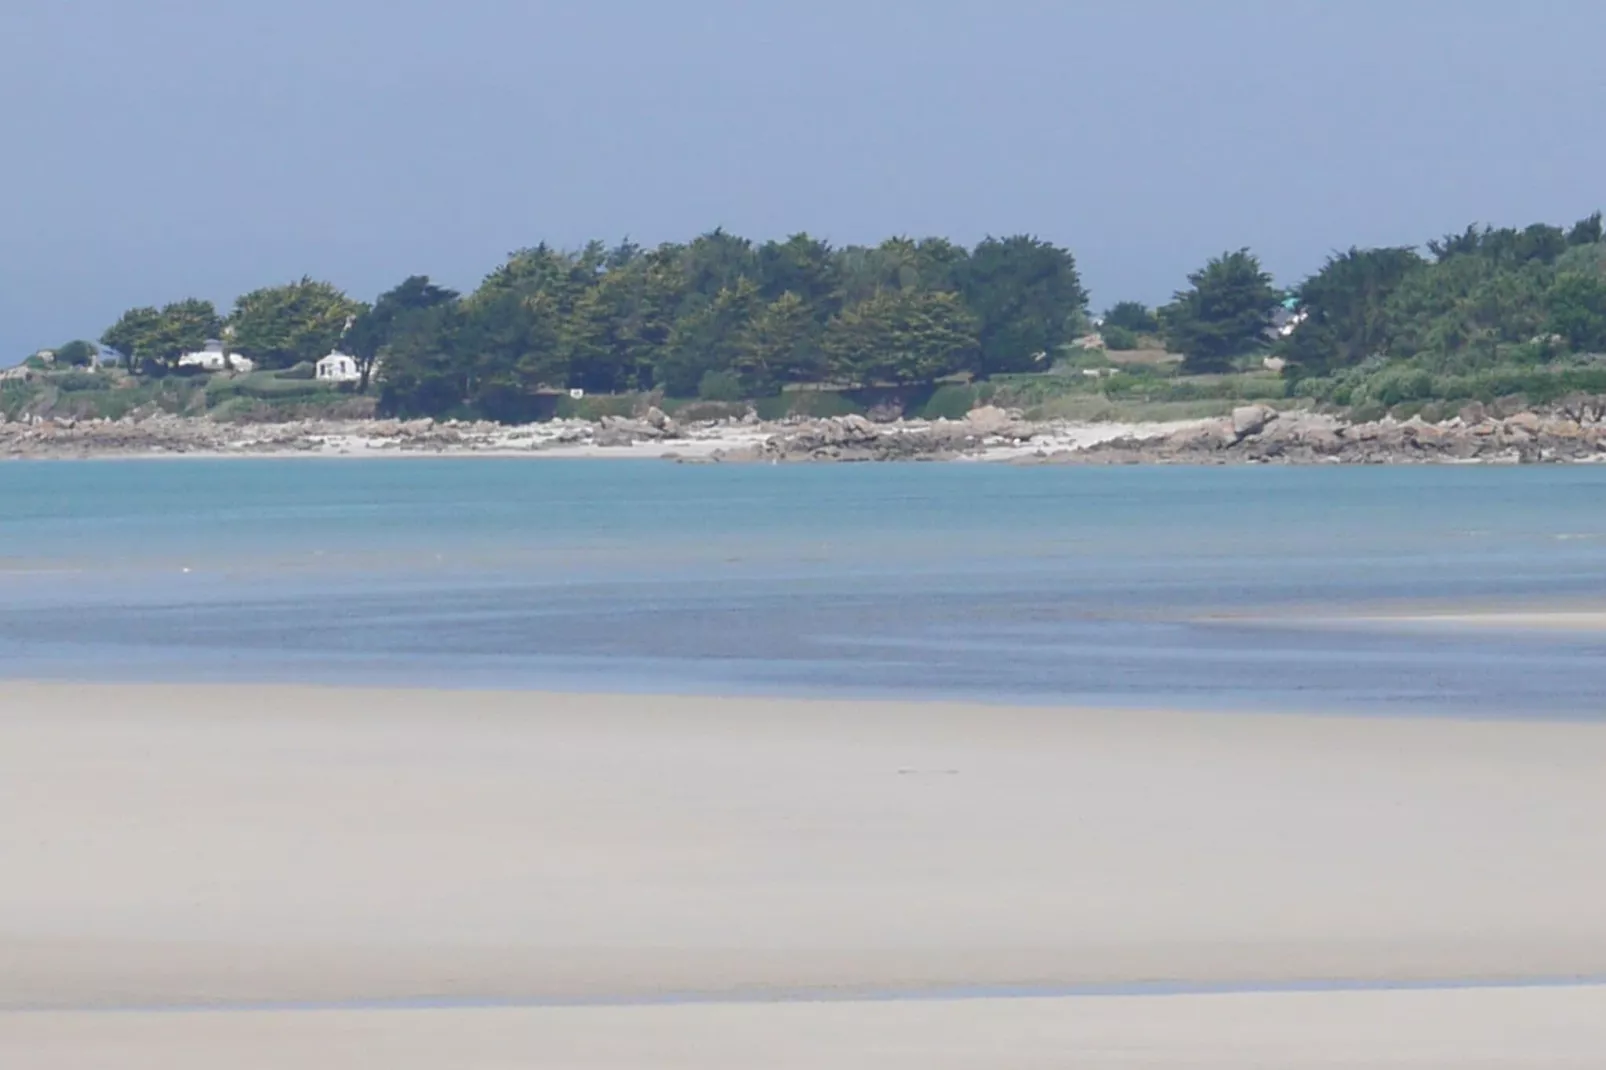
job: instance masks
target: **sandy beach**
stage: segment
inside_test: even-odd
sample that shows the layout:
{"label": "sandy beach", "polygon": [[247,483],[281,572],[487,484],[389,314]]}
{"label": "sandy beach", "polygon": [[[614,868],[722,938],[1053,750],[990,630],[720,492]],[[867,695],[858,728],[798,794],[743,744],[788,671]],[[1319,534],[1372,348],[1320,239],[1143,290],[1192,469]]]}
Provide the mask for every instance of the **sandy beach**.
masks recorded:
{"label": "sandy beach", "polygon": [[36,1067],[362,1066],[1250,1066],[1586,1066],[1605,1045],[1606,982],[1606,725],[1535,722],[1322,718],[769,700],[235,687],[0,684],[0,1064]]}

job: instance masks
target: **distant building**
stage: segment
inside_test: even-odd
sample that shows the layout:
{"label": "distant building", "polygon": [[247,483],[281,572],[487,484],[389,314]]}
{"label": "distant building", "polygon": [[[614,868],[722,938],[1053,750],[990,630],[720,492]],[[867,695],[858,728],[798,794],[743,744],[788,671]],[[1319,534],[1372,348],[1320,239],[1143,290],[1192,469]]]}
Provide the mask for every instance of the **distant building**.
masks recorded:
{"label": "distant building", "polygon": [[353,356],[335,351],[318,360],[315,366],[315,376],[317,380],[338,383],[360,381],[361,374],[357,361]]}
{"label": "distant building", "polygon": [[179,367],[191,367],[209,371],[229,371],[249,372],[255,369],[254,361],[248,358],[228,353],[223,342],[218,340],[208,340],[201,350],[181,355],[178,361]]}

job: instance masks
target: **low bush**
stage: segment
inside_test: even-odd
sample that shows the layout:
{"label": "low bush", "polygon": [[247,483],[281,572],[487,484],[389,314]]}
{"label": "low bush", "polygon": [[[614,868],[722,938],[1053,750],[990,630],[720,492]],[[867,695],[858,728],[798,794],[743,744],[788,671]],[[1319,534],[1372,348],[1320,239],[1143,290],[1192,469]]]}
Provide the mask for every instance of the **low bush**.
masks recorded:
{"label": "low bush", "polygon": [[698,398],[705,401],[726,402],[735,402],[743,400],[745,394],[741,380],[733,371],[712,370],[703,374],[699,382],[697,392]]}
{"label": "low bush", "polygon": [[1106,324],[1101,333],[1107,349],[1114,351],[1132,351],[1139,347],[1139,336],[1135,331],[1123,326]]}

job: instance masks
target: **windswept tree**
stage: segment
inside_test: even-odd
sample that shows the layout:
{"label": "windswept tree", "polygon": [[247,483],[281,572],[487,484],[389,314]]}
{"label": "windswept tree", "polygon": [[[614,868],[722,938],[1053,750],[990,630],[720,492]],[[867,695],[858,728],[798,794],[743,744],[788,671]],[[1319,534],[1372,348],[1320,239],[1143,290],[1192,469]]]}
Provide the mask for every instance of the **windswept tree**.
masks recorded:
{"label": "windswept tree", "polygon": [[148,332],[138,339],[137,356],[141,367],[175,368],[184,354],[198,351],[221,333],[222,322],[212,302],[193,298],[167,304],[150,323]]}
{"label": "windswept tree", "polygon": [[1084,324],[1087,298],[1071,252],[1026,234],[999,239],[993,237],[979,243],[959,269],[959,291],[977,323],[978,339],[976,371],[981,377],[996,373],[1041,370],[1050,362],[1060,346],[1074,338]]}
{"label": "windswept tree", "polygon": [[957,294],[944,292],[886,291],[841,313],[830,323],[821,342],[832,379],[860,385],[891,385],[926,384],[966,368],[978,349],[977,322]]}
{"label": "windswept tree", "polygon": [[1408,276],[1428,266],[1412,247],[1352,249],[1329,256],[1321,269],[1302,284],[1298,294],[1305,317],[1285,344],[1285,352],[1297,377],[1323,375],[1387,351],[1395,330],[1388,313],[1388,300]]}
{"label": "windswept tree", "polygon": [[287,368],[302,362],[316,362],[336,347],[362,307],[330,283],[304,278],[296,282],[252,291],[238,298],[227,325],[232,328],[231,347],[265,369]]}
{"label": "windswept tree", "polygon": [[126,365],[131,371],[140,367],[145,360],[154,361],[154,338],[161,319],[161,310],[152,306],[142,306],[125,311],[115,323],[103,333],[100,340],[102,344],[123,354]]}
{"label": "windswept tree", "polygon": [[1188,276],[1190,288],[1178,292],[1160,316],[1168,349],[1184,354],[1184,365],[1190,372],[1219,372],[1229,370],[1233,358],[1249,353],[1265,344],[1265,332],[1280,298],[1269,275],[1262,270],[1259,260],[1247,248],[1212,258],[1204,267]]}
{"label": "windswept tree", "polygon": [[383,357],[395,338],[419,315],[440,306],[453,304],[460,296],[454,291],[437,286],[426,276],[409,276],[397,286],[381,295],[373,304],[357,315],[345,339],[345,348],[356,361],[360,377],[359,390],[366,393],[375,366]]}
{"label": "windswept tree", "polygon": [[710,300],[694,296],[688,309],[677,319],[668,339],[658,370],[659,383],[671,396],[695,396],[704,376],[712,372],[733,372],[741,354],[741,341],[765,303],[757,284],[749,278],[738,278],[732,285],[722,289]]}
{"label": "windswept tree", "polygon": [[788,291],[758,309],[736,332],[733,367],[747,396],[760,396],[774,393],[782,384],[819,378],[823,372],[818,347],[821,330],[814,320],[809,305],[797,294]]}

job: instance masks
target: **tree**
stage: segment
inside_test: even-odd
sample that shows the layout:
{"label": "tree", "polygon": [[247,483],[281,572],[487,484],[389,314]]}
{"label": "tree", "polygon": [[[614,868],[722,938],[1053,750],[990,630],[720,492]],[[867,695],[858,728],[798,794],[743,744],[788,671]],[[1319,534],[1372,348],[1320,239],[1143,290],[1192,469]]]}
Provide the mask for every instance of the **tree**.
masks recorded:
{"label": "tree", "polygon": [[1257,259],[1247,248],[1212,258],[1205,267],[1189,275],[1190,288],[1176,294],[1173,302],[1163,310],[1160,317],[1168,348],[1183,354],[1185,367],[1191,372],[1217,372],[1229,369],[1231,360],[1264,344],[1265,332],[1280,296]]}
{"label": "tree", "polygon": [[962,369],[973,361],[979,344],[976,321],[957,294],[942,292],[888,291],[847,309],[832,320],[822,341],[831,376],[839,381],[866,385],[925,384]]}
{"label": "tree", "polygon": [[817,378],[821,370],[814,337],[816,328],[810,308],[799,295],[789,291],[757,310],[745,324],[737,328],[734,344],[734,368],[745,390],[751,395],[772,393],[781,383]]}
{"label": "tree", "polygon": [[1149,307],[1137,301],[1124,300],[1116,303],[1107,310],[1103,317],[1104,327],[1122,328],[1135,334],[1152,333],[1159,329],[1158,319]]}
{"label": "tree", "polygon": [[989,238],[977,245],[958,272],[960,293],[977,320],[978,342],[975,371],[982,376],[1037,369],[1081,328],[1085,315],[1087,296],[1070,252],[1031,236],[1019,235],[1002,239]]}
{"label": "tree", "polygon": [[1386,301],[1385,314],[1390,323],[1390,356],[1430,358],[1447,370],[1460,370],[1469,357],[1484,363],[1498,357],[1500,346],[1526,343],[1543,330],[1547,314],[1544,298],[1555,273],[1551,267],[1538,259],[1520,263],[1479,255],[1455,255],[1406,276]]}
{"label": "tree", "polygon": [[1588,245],[1600,243],[1606,235],[1606,228],[1603,228],[1603,217],[1601,211],[1596,211],[1573,225],[1567,232],[1566,241],[1569,246]]}
{"label": "tree", "polygon": [[742,280],[754,281],[757,276],[757,260],[750,241],[732,235],[721,228],[702,235],[681,249],[681,261],[689,293],[712,299],[722,291],[733,288]]}
{"label": "tree", "polygon": [[1606,348],[1606,280],[1595,274],[1568,273],[1558,276],[1545,296],[1548,314],[1547,327],[1550,332],[1561,335],[1574,352],[1599,352]]}
{"label": "tree", "polygon": [[390,329],[380,378],[380,406],[384,411],[404,415],[440,416],[462,406],[469,388],[461,329],[463,314],[457,303],[442,303],[430,307],[410,310],[399,315]]}
{"label": "tree", "polygon": [[757,285],[752,279],[740,278],[731,286],[721,290],[712,300],[695,299],[690,309],[676,320],[657,371],[659,384],[672,396],[687,397],[695,395],[704,376],[710,371],[735,371],[745,333],[764,303]]}
{"label": "tree", "polygon": [[156,307],[146,306],[131,309],[123,313],[116,323],[105,331],[100,339],[102,344],[123,354],[126,366],[132,371],[145,361],[155,359],[153,345],[156,332],[161,319],[161,313]]}
{"label": "tree", "polygon": [[181,356],[198,351],[221,333],[222,322],[212,302],[193,298],[165,305],[161,310],[140,356],[144,361],[157,363],[168,368],[176,367]]}
{"label": "tree", "polygon": [[316,362],[335,348],[363,308],[331,284],[304,277],[295,283],[254,290],[238,298],[228,324],[233,330],[231,342],[234,349],[264,368],[286,368],[302,362]]}
{"label": "tree", "polygon": [[367,392],[375,364],[382,359],[398,330],[399,324],[406,322],[412,314],[457,302],[459,295],[454,291],[437,286],[426,276],[410,276],[398,285],[380,296],[371,307],[366,308],[358,314],[345,338],[345,347],[356,360],[360,377],[358,386],[359,392]]}
{"label": "tree", "polygon": [[95,350],[92,344],[88,341],[79,339],[71,341],[55,349],[55,362],[58,366],[69,367],[84,367],[94,364]]}
{"label": "tree", "polygon": [[1287,341],[1284,352],[1298,375],[1320,375],[1357,363],[1373,355],[1386,352],[1395,330],[1387,311],[1387,301],[1408,275],[1428,267],[1412,247],[1353,249],[1329,256],[1322,268],[1299,287],[1299,299],[1306,316]]}
{"label": "tree", "polygon": [[787,293],[793,294],[815,319],[824,324],[840,305],[841,276],[839,263],[829,245],[800,232],[791,236],[784,242],[768,242],[758,248],[756,256],[758,281],[763,296],[772,302]]}

